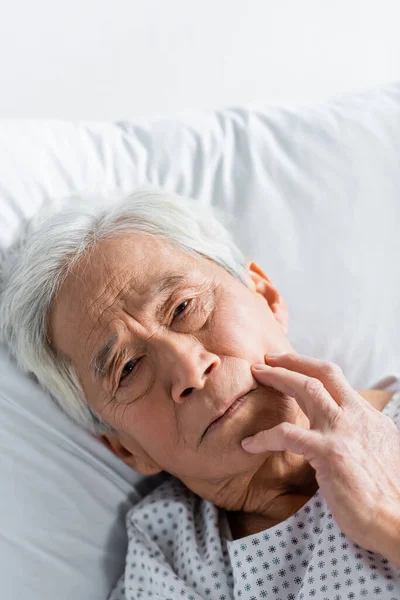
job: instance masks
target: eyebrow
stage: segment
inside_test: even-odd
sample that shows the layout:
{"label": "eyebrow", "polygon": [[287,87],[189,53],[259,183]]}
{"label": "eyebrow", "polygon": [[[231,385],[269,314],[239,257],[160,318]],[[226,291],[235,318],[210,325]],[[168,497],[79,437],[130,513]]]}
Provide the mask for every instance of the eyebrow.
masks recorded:
{"label": "eyebrow", "polygon": [[[103,380],[110,376],[112,361],[118,341],[118,336],[114,333],[99,350],[90,362],[90,369],[96,380]],[[155,297],[166,293],[181,285],[189,283],[187,275],[168,275],[155,285],[155,289],[151,292],[149,300],[150,302]]]}
{"label": "eyebrow", "polygon": [[94,376],[96,380],[103,380],[109,375],[111,364],[111,359],[114,353],[115,348],[117,344],[117,336],[113,335],[102,347],[97,353],[92,360],[90,364],[90,369]]}

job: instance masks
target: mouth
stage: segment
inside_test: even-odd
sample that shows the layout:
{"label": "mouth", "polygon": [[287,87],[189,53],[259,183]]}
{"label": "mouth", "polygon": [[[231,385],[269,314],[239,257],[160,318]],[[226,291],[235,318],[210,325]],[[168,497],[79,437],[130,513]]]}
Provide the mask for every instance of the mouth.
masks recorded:
{"label": "mouth", "polygon": [[246,400],[248,396],[255,388],[249,390],[241,393],[233,398],[228,404],[224,411],[211,422],[204,432],[202,436],[201,440],[203,440],[205,436],[215,429],[217,428],[239,410]]}

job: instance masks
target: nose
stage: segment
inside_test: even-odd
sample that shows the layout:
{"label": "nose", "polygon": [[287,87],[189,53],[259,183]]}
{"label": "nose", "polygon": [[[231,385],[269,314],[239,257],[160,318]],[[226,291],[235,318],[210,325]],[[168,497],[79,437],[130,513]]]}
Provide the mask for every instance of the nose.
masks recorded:
{"label": "nose", "polygon": [[218,355],[208,352],[199,341],[193,338],[187,339],[187,336],[180,336],[180,338],[170,339],[163,348],[164,364],[169,381],[172,399],[178,404],[183,404],[194,391],[204,388],[208,377],[219,365],[221,361]]}

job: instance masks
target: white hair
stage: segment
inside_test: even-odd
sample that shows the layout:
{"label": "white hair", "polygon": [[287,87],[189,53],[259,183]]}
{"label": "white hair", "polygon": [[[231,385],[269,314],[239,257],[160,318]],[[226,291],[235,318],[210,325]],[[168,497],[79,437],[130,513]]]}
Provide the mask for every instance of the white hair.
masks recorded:
{"label": "white hair", "polygon": [[34,375],[37,380],[53,397],[70,418],[93,433],[100,434],[112,430],[86,400],[79,380],[70,362],[55,349],[50,342],[48,316],[53,302],[73,265],[100,240],[129,232],[161,237],[188,253],[205,256],[219,264],[245,284],[245,260],[229,233],[216,217],[217,211],[192,199],[151,186],[143,186],[129,195],[109,195],[107,201],[99,195],[96,202],[84,195],[73,197],[75,207],[67,207],[50,216],[41,215],[30,223],[17,241],[5,252],[1,267],[0,306],[0,340],[6,344],[21,369],[25,372]]}

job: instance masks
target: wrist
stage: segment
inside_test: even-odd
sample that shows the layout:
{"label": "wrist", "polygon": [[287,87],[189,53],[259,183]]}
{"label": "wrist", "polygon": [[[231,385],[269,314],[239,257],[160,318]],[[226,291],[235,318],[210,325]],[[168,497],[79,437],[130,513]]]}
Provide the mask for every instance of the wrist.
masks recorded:
{"label": "wrist", "polygon": [[400,570],[400,502],[395,508],[383,510],[377,520],[377,524],[379,528],[377,538],[377,547],[376,551],[388,560],[392,564]]}

